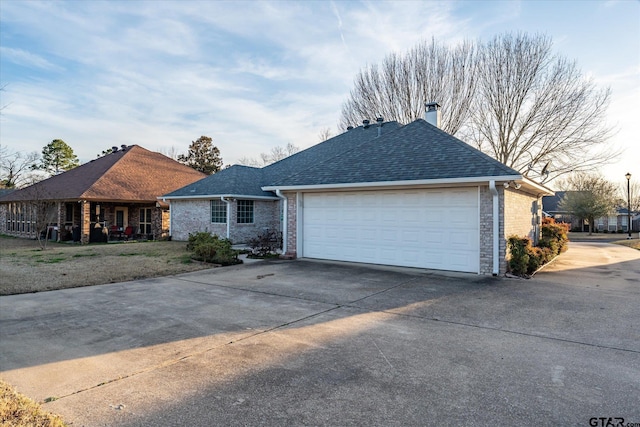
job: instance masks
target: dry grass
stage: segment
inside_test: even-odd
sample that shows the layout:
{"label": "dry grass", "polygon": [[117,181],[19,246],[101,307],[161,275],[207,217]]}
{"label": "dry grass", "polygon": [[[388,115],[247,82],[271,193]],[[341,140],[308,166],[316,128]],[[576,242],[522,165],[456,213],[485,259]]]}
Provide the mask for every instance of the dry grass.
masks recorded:
{"label": "dry grass", "polygon": [[629,247],[635,249],[640,250],[640,239],[631,239],[627,240],[621,240],[613,242],[612,243]]}
{"label": "dry grass", "polygon": [[7,295],[112,283],[152,277],[164,276],[209,268],[213,265],[191,260],[185,242],[141,242],[82,245],[66,243],[49,243],[47,249],[43,251],[35,240],[19,239],[0,235],[0,295]]}
{"label": "dry grass", "polygon": [[5,427],[65,427],[66,425],[60,417],[42,410],[39,405],[30,399],[14,390],[10,385],[0,379],[0,426]]}

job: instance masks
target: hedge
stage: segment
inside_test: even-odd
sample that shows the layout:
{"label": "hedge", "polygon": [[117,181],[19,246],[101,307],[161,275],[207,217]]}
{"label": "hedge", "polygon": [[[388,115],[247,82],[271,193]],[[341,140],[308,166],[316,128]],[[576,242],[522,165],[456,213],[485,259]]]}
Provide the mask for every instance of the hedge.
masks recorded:
{"label": "hedge", "polygon": [[515,275],[522,276],[527,276],[532,274],[559,254],[567,250],[569,224],[557,223],[551,218],[544,218],[541,230],[542,237],[540,239],[537,246],[533,246],[531,241],[528,237],[512,236],[508,237],[508,247],[510,255],[509,264],[510,272]]}

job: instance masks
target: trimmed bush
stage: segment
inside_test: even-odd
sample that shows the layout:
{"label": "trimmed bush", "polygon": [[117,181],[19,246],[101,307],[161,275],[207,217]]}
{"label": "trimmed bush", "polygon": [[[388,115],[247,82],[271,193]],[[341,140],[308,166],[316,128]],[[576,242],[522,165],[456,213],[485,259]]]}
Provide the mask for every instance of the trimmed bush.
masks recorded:
{"label": "trimmed bush", "polygon": [[541,230],[542,236],[536,247],[532,246],[531,240],[526,237],[512,236],[508,238],[508,247],[510,255],[509,264],[510,272],[515,275],[524,276],[530,275],[536,272],[540,267],[549,262],[559,254],[567,250],[568,234],[569,224],[557,223],[551,218],[545,218],[542,225]]}
{"label": "trimmed bush", "polygon": [[238,258],[238,251],[233,250],[231,241],[228,239],[221,239],[216,235],[206,232],[200,232],[193,234],[189,234],[187,246],[187,250],[193,253],[192,258],[201,261],[224,265],[230,265],[242,263]]}

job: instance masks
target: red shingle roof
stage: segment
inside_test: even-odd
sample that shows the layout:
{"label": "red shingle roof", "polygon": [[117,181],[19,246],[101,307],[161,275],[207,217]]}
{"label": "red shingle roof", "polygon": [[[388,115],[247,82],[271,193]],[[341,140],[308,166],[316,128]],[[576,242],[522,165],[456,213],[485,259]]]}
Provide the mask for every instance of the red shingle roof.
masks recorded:
{"label": "red shingle roof", "polygon": [[25,188],[0,197],[0,202],[32,200],[36,194],[38,199],[57,200],[120,201],[125,202],[154,202],[161,196],[206,177],[206,175],[156,152],[151,152],[137,145],[133,145],[104,156]]}

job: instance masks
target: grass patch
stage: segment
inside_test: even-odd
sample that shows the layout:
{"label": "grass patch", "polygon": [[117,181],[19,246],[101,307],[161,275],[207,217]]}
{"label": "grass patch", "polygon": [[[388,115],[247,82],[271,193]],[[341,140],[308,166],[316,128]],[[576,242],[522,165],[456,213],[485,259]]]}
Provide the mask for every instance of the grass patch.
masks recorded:
{"label": "grass patch", "polygon": [[56,257],[58,258],[40,259],[36,260],[36,262],[42,263],[53,264],[61,262],[66,260],[66,258],[64,257]]}
{"label": "grass patch", "polygon": [[140,255],[139,253],[131,252],[128,253],[124,252],[117,255],[120,256],[124,257]]}
{"label": "grass patch", "polygon": [[[179,257],[175,258],[176,261],[182,264],[191,264],[193,261],[190,254],[186,254]],[[170,262],[170,260],[166,261],[169,262]]]}
{"label": "grass patch", "polygon": [[79,253],[72,255],[73,258],[90,257],[97,256],[97,253]]}
{"label": "grass patch", "polygon": [[620,245],[625,246],[638,250],[640,250],[640,239],[630,239],[628,240],[621,240],[613,242],[612,243]]}
{"label": "grass patch", "polygon": [[2,426],[47,427],[67,427],[60,416],[44,411],[37,403],[13,389],[8,383],[0,380],[0,422]]}

